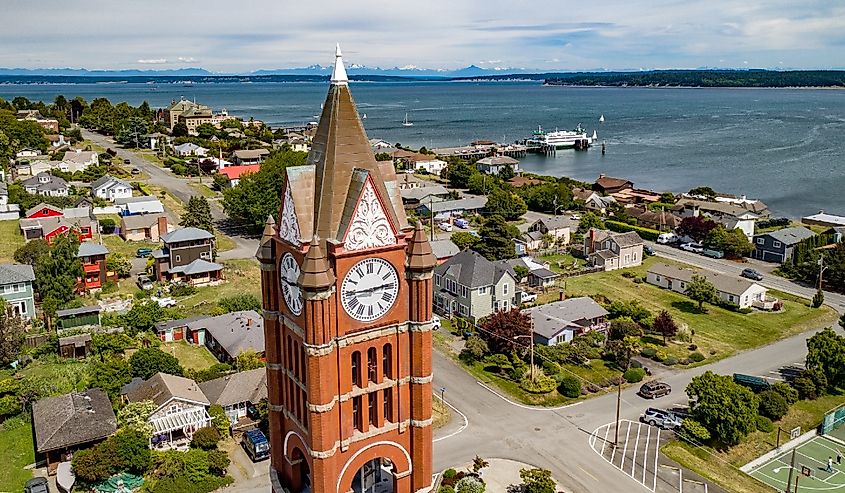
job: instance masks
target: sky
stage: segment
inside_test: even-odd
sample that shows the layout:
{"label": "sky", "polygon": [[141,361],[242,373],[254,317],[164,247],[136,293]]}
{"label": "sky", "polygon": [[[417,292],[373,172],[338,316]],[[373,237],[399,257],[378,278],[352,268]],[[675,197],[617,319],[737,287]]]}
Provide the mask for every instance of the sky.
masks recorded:
{"label": "sky", "polygon": [[567,70],[731,67],[820,69],[845,67],[845,0],[587,0],[579,2],[559,0],[332,0],[310,1],[274,0],[2,0],[5,22],[0,34],[0,68],[164,69],[200,67],[217,72],[247,72],[259,69],[289,68],[332,63],[335,42],[341,44],[347,63],[386,68],[412,66],[434,69],[454,69],[472,65],[488,68],[526,68],[542,70]]}

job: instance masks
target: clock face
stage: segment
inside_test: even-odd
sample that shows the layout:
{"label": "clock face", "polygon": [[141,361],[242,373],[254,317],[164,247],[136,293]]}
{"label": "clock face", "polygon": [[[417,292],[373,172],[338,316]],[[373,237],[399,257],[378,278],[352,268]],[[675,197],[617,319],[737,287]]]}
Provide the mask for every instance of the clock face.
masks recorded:
{"label": "clock face", "polygon": [[389,262],[379,258],[367,258],[354,265],[347,274],[342,283],[341,290],[342,306],[349,316],[357,320],[366,322],[375,320],[387,313],[397,299],[399,288],[399,281],[397,271]]}
{"label": "clock face", "polygon": [[302,313],[303,301],[302,294],[298,282],[298,278],[300,274],[300,268],[295,259],[290,253],[285,253],[282,258],[280,265],[280,283],[283,296],[285,302],[292,313],[297,316]]}

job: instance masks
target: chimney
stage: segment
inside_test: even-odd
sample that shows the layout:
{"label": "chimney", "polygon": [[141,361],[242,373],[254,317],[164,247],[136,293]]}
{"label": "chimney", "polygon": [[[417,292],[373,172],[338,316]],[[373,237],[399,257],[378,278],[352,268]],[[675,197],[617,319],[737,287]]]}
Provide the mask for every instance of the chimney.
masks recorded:
{"label": "chimney", "polygon": [[167,234],[168,230],[167,223],[167,218],[164,214],[158,218],[158,231],[159,235]]}
{"label": "chimney", "polygon": [[252,325],[253,320],[251,318],[247,318],[246,322],[247,329],[249,329]]}
{"label": "chimney", "polygon": [[599,175],[599,179],[605,178],[606,175],[602,173],[602,174]]}

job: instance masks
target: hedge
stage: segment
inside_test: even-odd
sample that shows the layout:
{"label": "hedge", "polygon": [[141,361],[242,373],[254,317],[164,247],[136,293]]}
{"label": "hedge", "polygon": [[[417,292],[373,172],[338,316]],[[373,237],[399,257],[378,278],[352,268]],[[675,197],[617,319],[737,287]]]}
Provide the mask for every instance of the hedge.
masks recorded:
{"label": "hedge", "polygon": [[607,229],[621,233],[633,231],[637,233],[644,240],[656,241],[661,232],[657,230],[651,229],[610,220],[603,221]]}
{"label": "hedge", "polygon": [[645,371],[641,368],[629,368],[623,375],[625,379],[628,383],[636,383],[642,381],[645,376]]}

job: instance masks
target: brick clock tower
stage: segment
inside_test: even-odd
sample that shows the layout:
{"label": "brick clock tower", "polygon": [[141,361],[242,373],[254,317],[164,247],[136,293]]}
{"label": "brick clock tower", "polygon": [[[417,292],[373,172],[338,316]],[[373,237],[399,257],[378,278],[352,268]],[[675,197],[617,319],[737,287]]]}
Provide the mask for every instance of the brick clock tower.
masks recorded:
{"label": "brick clock tower", "polygon": [[346,73],[338,47],[331,83],[307,165],[287,168],[278,225],[269,218],[256,256],[261,264],[268,380],[272,491],[276,492],[350,493],[426,493],[432,484],[431,380],[432,275],[436,262],[422,227],[409,225],[402,206],[397,178],[391,162],[376,162],[350,92]]}

